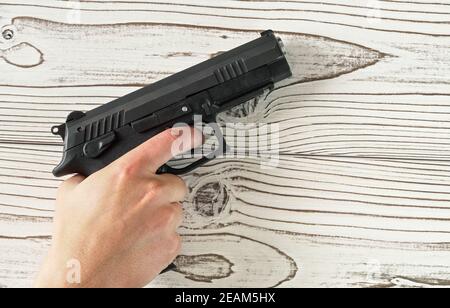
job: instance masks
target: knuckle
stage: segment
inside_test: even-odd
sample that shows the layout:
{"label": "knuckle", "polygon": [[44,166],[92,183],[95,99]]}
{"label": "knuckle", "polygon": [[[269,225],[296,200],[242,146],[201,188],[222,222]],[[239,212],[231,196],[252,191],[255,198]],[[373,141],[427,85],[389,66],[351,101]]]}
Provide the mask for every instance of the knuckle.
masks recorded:
{"label": "knuckle", "polygon": [[154,179],[152,179],[147,186],[146,198],[147,200],[151,200],[156,198],[162,194],[164,190],[164,183],[158,179],[156,178]]}
{"label": "knuckle", "polygon": [[173,175],[173,182],[180,186],[184,187],[185,189],[186,187],[186,183],[181,177]]}
{"label": "knuckle", "polygon": [[183,192],[184,195],[187,195],[188,191],[188,188],[186,182],[181,178],[175,175],[169,175],[171,174],[167,175],[166,174],[169,184],[181,192]]}
{"label": "knuckle", "polygon": [[188,192],[188,188],[186,182],[181,178],[176,176],[176,180],[174,180],[178,183],[177,184],[180,188],[180,190],[182,190],[185,196]]}
{"label": "knuckle", "polygon": [[160,179],[156,178],[155,178],[151,180],[149,186],[150,189],[158,193],[162,191],[163,190],[165,185],[164,184]]}
{"label": "knuckle", "polygon": [[161,216],[166,226],[170,226],[178,219],[180,214],[176,207],[174,206],[166,206],[162,211]]}
{"label": "knuckle", "polygon": [[116,180],[119,184],[127,183],[132,176],[132,175],[134,171],[134,166],[130,164],[126,164],[122,163],[123,164],[117,164],[114,168],[113,175]]}
{"label": "knuckle", "polygon": [[155,218],[148,220],[147,227],[152,233],[165,234],[172,231],[175,222],[179,218],[177,210],[172,207],[174,206],[164,206],[157,211]]}
{"label": "knuckle", "polygon": [[183,211],[181,205],[179,206],[174,205],[170,205],[166,207],[168,208],[164,210],[165,212],[163,215],[165,223],[166,228],[176,228],[178,224],[182,219],[183,215]]}
{"label": "knuckle", "polygon": [[178,220],[181,220],[183,217],[183,208],[181,204],[180,203],[176,203],[178,204],[172,205],[176,214],[175,218]]}

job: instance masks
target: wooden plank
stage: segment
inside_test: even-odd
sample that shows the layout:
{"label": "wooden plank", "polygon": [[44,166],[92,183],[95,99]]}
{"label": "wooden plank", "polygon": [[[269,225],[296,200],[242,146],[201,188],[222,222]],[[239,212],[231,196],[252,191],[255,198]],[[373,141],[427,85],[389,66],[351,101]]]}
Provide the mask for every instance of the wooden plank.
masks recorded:
{"label": "wooden plank", "polygon": [[[419,44],[415,35],[407,36],[393,33],[380,43],[375,36],[369,36],[363,44],[292,31],[281,35],[286,42],[294,69],[294,78],[256,107],[248,111],[242,108],[233,114],[250,114],[247,118],[234,120],[281,124],[281,151],[294,154],[417,158],[448,159],[448,104],[445,81],[449,68],[445,59],[449,43],[447,39],[433,39],[433,45],[421,39]],[[3,84],[15,86],[14,94],[31,90],[32,95],[47,93],[52,96],[62,91],[83,97],[28,97],[9,95],[2,97],[0,104],[2,108],[0,132],[0,140],[19,142],[41,142],[57,144],[59,140],[47,133],[50,125],[61,122],[69,111],[75,108],[85,110],[111,100],[111,92],[124,94],[136,88],[129,87],[119,90],[109,86],[140,86],[151,82],[206,59],[220,51],[234,47],[256,36],[256,32],[230,30],[225,28],[203,27],[140,22],[114,25],[62,24],[29,17],[13,19],[18,32],[17,43],[22,40],[27,41],[3,50],[5,59],[14,58],[16,65],[6,62],[2,64],[8,77]],[[23,67],[30,58],[30,48],[47,60],[25,71]],[[162,34],[172,37],[184,36],[185,41],[181,52],[178,44],[164,38]],[[33,15],[41,17],[40,7],[21,5]],[[15,4],[5,6],[12,14],[17,8]],[[108,15],[104,22],[119,21]],[[110,70],[112,66],[117,67],[112,75]],[[105,51],[109,55],[106,62],[104,57]],[[90,33],[81,38],[79,33]],[[104,87],[91,87],[103,83]],[[41,57],[35,56],[38,64]]]}
{"label": "wooden plank", "polygon": [[[376,96],[372,95],[307,95],[294,91],[285,91],[282,97],[271,96],[266,100],[246,105],[224,115],[220,119],[222,123],[237,123],[246,124],[253,123],[278,125],[265,134],[263,132],[261,138],[272,140],[281,153],[311,155],[329,155],[371,157],[448,160],[450,145],[448,138],[450,131],[450,123],[448,115],[450,111],[447,96],[391,95]],[[0,101],[1,110],[0,119],[0,141],[8,143],[38,143],[61,145],[61,140],[49,133],[51,125],[63,122],[68,112],[79,109],[85,110],[97,106],[96,98],[70,98],[58,97],[42,98],[23,98],[4,96]],[[247,127],[228,126],[225,136],[229,141],[236,140],[235,151],[244,151],[243,142],[248,138]],[[106,102],[108,98],[97,98]],[[278,135],[279,141],[273,140]],[[47,103],[35,102],[43,100]]]}
{"label": "wooden plank", "polygon": [[[2,67],[6,73],[11,73],[10,78],[3,81],[2,86],[27,87],[68,87],[124,85],[135,86],[143,86],[207,59],[223,51],[231,49],[254,39],[260,34],[256,31],[232,31],[225,29],[203,29],[147,23],[141,23],[121,25],[76,25],[59,23],[27,17],[13,19],[13,24],[17,31],[17,35],[23,42],[4,50]],[[294,77],[291,82],[302,82],[333,78],[374,64],[386,56],[380,52],[349,43],[300,33],[284,33],[283,38],[286,42],[294,71]],[[185,40],[181,51],[174,41],[168,40],[165,36],[172,37],[183,36]],[[80,33],[89,33],[87,37],[80,37]],[[20,73],[28,65],[27,74]],[[125,31],[133,35],[122,35]],[[111,71],[112,64],[116,69]],[[204,40],[203,44],[197,43]]]}
{"label": "wooden plank", "polygon": [[[358,239],[409,242],[446,242],[450,240],[449,206],[450,164],[437,161],[394,160],[283,156],[276,169],[261,169],[260,161],[253,159],[220,159],[186,177],[191,193],[185,204],[186,216],[186,226],[192,229],[215,228],[215,224],[251,223],[255,227],[284,231],[305,233],[318,236],[338,236]],[[20,218],[29,217],[30,232],[25,228],[20,228],[20,235],[50,235],[44,232],[52,214],[54,196],[60,180],[52,178],[50,173],[54,159],[48,159],[48,147],[33,150],[21,146],[11,149],[5,148],[0,153],[0,165],[2,169],[0,176],[2,211],[8,223],[16,214]],[[4,236],[18,236],[17,231],[6,224],[1,227]],[[33,220],[34,216],[41,217],[36,225]],[[15,160],[10,159],[12,153]]]}
{"label": "wooden plank", "polygon": [[[408,245],[398,243],[392,246],[371,242],[356,242],[343,239],[323,239],[299,235],[295,236],[252,229],[245,226],[235,226],[232,234],[218,233],[207,235],[185,236],[183,254],[177,262],[179,272],[170,272],[159,277],[149,286],[154,287],[239,287],[256,287],[273,286],[277,284],[281,287],[403,287],[407,286],[418,287],[449,287],[449,246],[420,244]],[[48,240],[37,238],[27,239],[0,239],[0,279],[2,286],[26,287],[30,285],[38,267],[48,248]],[[261,243],[257,239],[265,240],[268,236],[277,242],[277,249]],[[235,234],[254,234],[254,238],[250,240],[244,236]],[[224,244],[217,246],[217,240]]]}
{"label": "wooden plank", "polygon": [[[279,168],[272,170],[261,170],[258,160],[219,160],[186,177],[190,187],[190,195],[185,204],[186,217],[182,230],[185,240],[183,255],[179,260],[180,272],[172,272],[157,279],[151,286],[208,287],[217,286],[364,286],[422,286],[445,285],[450,279],[449,246],[450,239],[449,204],[450,164],[435,161],[391,160],[343,158],[323,158],[283,156]],[[38,264],[38,257],[44,254],[50,232],[54,191],[59,182],[49,175],[50,165],[32,163],[36,158],[44,163],[55,147],[18,145],[13,149],[2,149],[0,166],[8,165],[8,169],[2,169],[0,197],[7,204],[0,206],[0,234],[2,250],[1,269],[6,285],[24,286],[30,283]],[[15,153],[16,162],[10,162],[8,153]],[[17,196],[11,196],[18,191],[27,192]],[[12,266],[13,260],[22,260]]]}

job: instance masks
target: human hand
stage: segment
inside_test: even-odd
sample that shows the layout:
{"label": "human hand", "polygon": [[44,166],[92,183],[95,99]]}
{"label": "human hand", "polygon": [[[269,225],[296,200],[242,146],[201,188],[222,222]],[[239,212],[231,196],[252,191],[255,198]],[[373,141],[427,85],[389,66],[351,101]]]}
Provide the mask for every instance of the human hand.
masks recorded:
{"label": "human hand", "polygon": [[[189,128],[179,128],[166,131],[148,141],[105,168],[87,178],[76,176],[64,182],[58,191],[57,197],[53,241],[49,254],[35,282],[35,287],[143,287],[151,281],[176,258],[180,250],[181,240],[176,231],[182,220],[182,208],[180,203],[185,197],[187,189],[183,180],[173,175],[156,175],[157,169],[175,156],[202,144],[203,138],[199,131]],[[79,265],[79,278],[75,273],[70,273]],[[69,279],[69,275],[74,275],[76,282]]]}

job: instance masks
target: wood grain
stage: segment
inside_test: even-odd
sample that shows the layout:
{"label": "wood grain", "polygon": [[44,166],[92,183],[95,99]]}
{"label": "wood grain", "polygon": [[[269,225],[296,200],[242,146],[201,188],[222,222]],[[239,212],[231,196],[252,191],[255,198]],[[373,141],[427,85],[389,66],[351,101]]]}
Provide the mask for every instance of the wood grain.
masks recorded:
{"label": "wood grain", "polygon": [[[14,64],[9,60],[3,65],[5,73],[11,73],[12,78],[2,86],[53,87],[71,87],[113,85],[143,86],[210,58],[219,53],[243,44],[258,36],[258,31],[234,31],[217,29],[206,34],[204,30],[182,26],[173,26],[148,23],[140,23],[112,25],[79,25],[51,22],[44,20],[26,17],[17,17],[12,22],[17,30],[16,35],[27,42],[27,46],[42,55],[43,60],[39,57],[35,57],[33,65],[38,67],[23,74],[18,73],[27,64],[20,61],[32,61],[26,52],[20,58],[21,44],[3,52],[5,60],[15,55],[17,59]],[[283,38],[291,51],[292,64],[296,78],[290,81],[302,82],[335,77],[374,64],[384,56],[378,52],[359,46],[325,38],[301,34],[285,34]],[[184,36],[183,51],[172,41],[165,39],[164,36]],[[337,50],[331,55],[319,51],[323,48]],[[96,61],[114,49],[107,61]],[[28,80],[35,80],[36,84],[29,84]],[[204,39],[208,44],[197,44]],[[129,59],[140,59],[130,63]],[[131,33],[125,37],[123,33]]]}
{"label": "wood grain", "polygon": [[[260,157],[238,159],[231,157],[222,158],[186,176],[191,193],[185,203],[184,244],[182,256],[177,260],[178,270],[158,277],[150,286],[205,287],[444,287],[450,285],[450,90],[450,6],[445,3],[418,1],[291,1],[195,0],[191,1],[105,0],[88,1],[28,0],[23,1],[1,0],[0,5],[0,26],[14,30],[14,39],[0,42],[0,287],[29,286],[49,243],[55,192],[61,180],[52,178],[51,170],[60,160],[61,142],[49,134],[50,127],[63,121],[69,111],[88,110],[250,40],[267,28],[275,30],[285,41],[294,76],[268,95],[221,115],[219,123],[234,123],[235,128],[227,131],[226,137],[230,138],[241,130],[239,124],[254,123],[278,124],[279,129],[259,139],[279,133],[280,163],[276,169],[261,169]],[[238,139],[237,152],[247,150]]]}
{"label": "wood grain", "polygon": [[[273,286],[283,281],[282,286],[362,286],[366,287],[406,285],[421,281],[426,284],[444,284],[450,267],[448,255],[450,238],[449,205],[450,165],[437,161],[430,161],[303,157],[286,156],[276,170],[261,171],[258,160],[219,160],[187,177],[191,192],[190,197],[185,203],[186,217],[182,231],[186,236],[179,272],[166,274],[153,283],[158,286],[252,286],[264,276],[268,286]],[[59,180],[53,179],[49,173],[53,161],[57,161],[57,155],[49,155],[48,146],[19,148],[11,149],[21,161],[10,163],[7,153],[1,156],[0,163],[9,167],[0,177],[3,183],[1,197],[6,202],[1,206],[0,237],[4,240],[17,240],[27,246],[32,241],[47,239],[51,233],[52,198]],[[229,246],[223,245],[224,235],[206,237],[208,241],[196,238],[200,235],[210,236],[219,232],[242,236],[249,239],[243,242],[232,235]],[[250,239],[261,242],[252,249],[247,249]],[[245,267],[250,264],[261,266],[256,273]],[[14,194],[25,185],[33,185],[20,195]],[[17,283],[26,285],[32,275],[30,271],[28,279]],[[337,279],[336,270],[345,268]],[[41,164],[32,163],[37,156]],[[429,256],[435,258],[431,268]],[[406,255],[410,263],[403,264]],[[281,265],[284,260],[290,260],[287,265]],[[7,279],[13,280],[14,271]],[[289,274],[297,268],[295,276]],[[330,266],[322,267],[320,261]],[[248,278],[242,281],[241,274]]]}

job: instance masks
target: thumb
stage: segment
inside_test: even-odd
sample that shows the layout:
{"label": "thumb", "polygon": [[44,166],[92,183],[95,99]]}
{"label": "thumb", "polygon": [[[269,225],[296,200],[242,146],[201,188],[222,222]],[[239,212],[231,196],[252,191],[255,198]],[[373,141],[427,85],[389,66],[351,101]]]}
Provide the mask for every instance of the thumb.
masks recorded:
{"label": "thumb", "polygon": [[58,190],[57,194],[57,198],[59,198],[74,190],[75,188],[85,180],[85,177],[80,175],[76,175],[68,179],[61,184]]}

